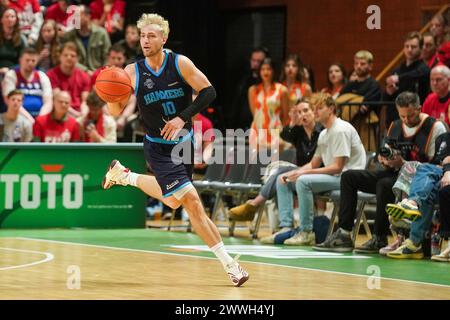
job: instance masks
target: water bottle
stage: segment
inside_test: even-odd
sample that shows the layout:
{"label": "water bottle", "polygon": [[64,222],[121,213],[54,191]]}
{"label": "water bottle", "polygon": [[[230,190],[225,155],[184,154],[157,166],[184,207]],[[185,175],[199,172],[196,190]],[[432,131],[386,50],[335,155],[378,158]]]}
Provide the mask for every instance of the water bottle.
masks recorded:
{"label": "water bottle", "polygon": [[432,217],[433,232],[431,238],[431,255],[438,255],[440,254],[441,244],[441,239],[439,233],[438,234],[439,228],[439,214],[438,210],[435,210]]}
{"label": "water bottle", "polygon": [[439,255],[440,253],[440,248],[441,250],[440,243],[440,235],[436,232],[432,235],[431,240],[431,255]]}

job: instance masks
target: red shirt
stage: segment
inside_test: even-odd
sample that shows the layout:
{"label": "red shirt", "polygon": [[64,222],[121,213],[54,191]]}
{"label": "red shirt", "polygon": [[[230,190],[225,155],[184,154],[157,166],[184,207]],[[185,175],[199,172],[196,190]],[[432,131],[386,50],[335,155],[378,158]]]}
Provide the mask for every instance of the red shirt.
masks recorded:
{"label": "red shirt", "polygon": [[[75,12],[72,10],[67,10],[72,13],[69,14],[61,9],[59,5],[59,3],[55,3],[48,7],[48,8],[45,15],[45,20],[51,19],[56,21],[56,22],[65,26],[67,26],[67,22],[68,18]],[[70,7],[71,6],[67,7],[70,8]]]}
{"label": "red shirt", "polygon": [[60,66],[56,66],[48,71],[47,75],[49,78],[53,88],[58,88],[64,91],[68,91],[71,96],[71,105],[75,110],[80,111],[81,99],[81,94],[84,92],[89,92],[91,88],[91,79],[87,73],[77,68],[75,68],[70,76],[66,75],[61,71]]}
{"label": "red shirt", "polygon": [[19,13],[23,12],[26,9],[27,5],[30,5],[33,13],[36,13],[40,11],[40,7],[39,0],[20,0],[12,1],[10,0],[8,4],[8,8],[11,8],[15,10]]}
{"label": "red shirt", "polygon": [[439,120],[445,120],[446,123],[450,125],[448,114],[450,101],[450,93],[445,97],[440,100],[436,93],[430,93],[423,104],[422,108],[422,112],[427,114],[432,117],[433,117]]}
{"label": "red shirt", "polygon": [[103,66],[99,68],[95,71],[94,72],[91,76],[91,86],[92,88],[95,84],[95,82],[98,76],[102,70],[106,68],[106,66]]}
{"label": "red shirt", "polygon": [[[121,0],[113,1],[110,13],[106,17],[104,26],[108,33],[112,33],[112,21],[117,20],[125,17],[125,12],[126,2]],[[104,12],[104,4],[103,0],[95,0],[90,3],[91,15],[91,20],[100,20]]]}
{"label": "red shirt", "polygon": [[49,142],[53,143],[72,142],[80,140],[79,131],[79,126],[77,122],[74,118],[70,116],[66,116],[66,119],[61,122],[53,120],[53,114],[49,112],[49,114],[38,116],[35,121],[33,128],[33,136],[39,138],[41,142]]}

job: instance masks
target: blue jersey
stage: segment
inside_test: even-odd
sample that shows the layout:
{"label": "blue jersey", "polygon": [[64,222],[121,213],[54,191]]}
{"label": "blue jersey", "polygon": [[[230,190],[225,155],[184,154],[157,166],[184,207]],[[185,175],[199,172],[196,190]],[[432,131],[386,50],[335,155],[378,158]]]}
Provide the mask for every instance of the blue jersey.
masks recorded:
{"label": "blue jersey", "polygon": [[[189,106],[192,102],[192,89],[184,80],[178,66],[178,55],[169,50],[163,50],[165,56],[161,69],[156,73],[150,66],[145,59],[135,62],[136,74],[136,80],[135,93],[137,100],[137,106],[145,128],[148,137],[153,138],[152,141],[161,141],[162,137],[160,133],[164,127],[166,122],[178,116],[180,112]],[[190,121],[187,121],[184,128],[190,132],[192,125]]]}

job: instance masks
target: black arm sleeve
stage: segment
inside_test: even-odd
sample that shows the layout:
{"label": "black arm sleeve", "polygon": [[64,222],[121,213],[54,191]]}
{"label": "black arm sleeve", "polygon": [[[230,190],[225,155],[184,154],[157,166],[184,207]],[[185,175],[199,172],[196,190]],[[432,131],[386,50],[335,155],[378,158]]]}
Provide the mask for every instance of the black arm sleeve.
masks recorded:
{"label": "black arm sleeve", "polygon": [[193,116],[201,111],[207,107],[216,97],[216,92],[213,86],[209,86],[201,90],[196,98],[190,106],[189,106],[178,115],[183,121],[188,122]]}
{"label": "black arm sleeve", "polygon": [[450,171],[450,164],[445,164],[443,167],[443,172],[445,173],[449,171]]}

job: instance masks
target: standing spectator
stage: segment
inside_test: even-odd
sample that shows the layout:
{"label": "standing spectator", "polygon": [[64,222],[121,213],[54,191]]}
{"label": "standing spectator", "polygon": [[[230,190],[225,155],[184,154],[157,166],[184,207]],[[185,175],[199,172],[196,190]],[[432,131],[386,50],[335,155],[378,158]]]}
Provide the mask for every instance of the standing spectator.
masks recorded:
{"label": "standing spectator", "polygon": [[[417,32],[409,32],[405,39],[403,52],[405,57],[405,62],[393,70],[392,75],[386,78],[386,90],[382,101],[395,101],[395,98],[401,93],[407,91],[417,93],[420,98],[420,102],[423,103],[429,93],[430,84],[429,83],[430,70],[420,57],[421,57],[421,49],[423,46],[423,37]],[[398,114],[391,105],[389,106],[386,115],[386,127],[389,127],[390,123],[399,118]]]}
{"label": "standing spectator", "polygon": [[49,143],[76,142],[80,140],[79,133],[79,126],[76,120],[68,113],[70,106],[70,94],[66,91],[59,91],[54,95],[53,108],[51,113],[37,117],[33,127],[33,131],[34,141],[37,141]]}
{"label": "standing spectator", "polygon": [[39,55],[39,61],[37,66],[41,70],[45,72],[57,65],[59,61],[60,39],[58,35],[58,28],[57,23],[53,20],[46,20],[43,24],[40,31],[38,40],[37,41],[35,47]]}
{"label": "standing spectator", "polygon": [[447,17],[441,14],[437,14],[432,18],[430,28],[430,33],[434,36],[436,43],[436,47],[439,47],[438,48],[443,44],[448,41],[450,41],[450,36],[448,22]]}
{"label": "standing spectator", "polygon": [[135,63],[139,57],[143,57],[142,54],[142,50],[140,44],[139,30],[135,24],[128,24],[125,30],[125,38],[116,43],[121,46],[125,49],[126,60],[127,58],[126,64]]}
{"label": "standing spectator", "polygon": [[316,117],[325,128],[319,135],[316,151],[311,161],[302,167],[282,174],[277,181],[277,196],[280,220],[280,225],[284,227],[291,227],[293,223],[293,195],[296,190],[298,198],[300,222],[299,231],[292,237],[284,241],[284,244],[293,245],[315,245],[315,235],[313,231],[314,203],[314,194],[339,189],[341,173],[351,169],[364,169],[366,162],[366,154],[358,134],[354,127],[349,123],[336,117],[337,105],[329,94],[319,93],[312,97]]}
{"label": "standing spectator", "polygon": [[338,63],[334,63],[329,66],[327,74],[327,80],[328,86],[322,89],[321,92],[330,94],[335,100],[339,95],[344,86],[347,84],[347,74],[342,64]]}
{"label": "standing spectator", "polygon": [[125,14],[126,2],[122,0],[93,0],[90,4],[92,22],[100,26],[105,28],[109,35],[112,43],[114,43],[123,37],[124,22],[125,18]]}
{"label": "standing spectator", "polygon": [[388,138],[397,142],[408,142],[412,144],[413,148],[395,154],[391,159],[378,155],[378,160],[382,167],[377,167],[375,171],[369,170],[349,170],[342,175],[340,189],[340,200],[338,225],[339,229],[335,232],[323,243],[313,248],[320,251],[334,251],[339,252],[352,251],[354,244],[350,234],[354,224],[358,199],[357,192],[361,191],[376,194],[376,212],[374,228],[372,238],[354,250],[357,253],[379,253],[379,250],[387,246],[387,238],[389,231],[389,221],[385,209],[387,203],[393,203],[395,198],[392,188],[397,179],[399,171],[405,161],[429,162],[433,158],[435,151],[435,138],[446,131],[444,124],[421,112],[420,100],[417,94],[410,92],[402,92],[395,100],[400,119],[393,122],[387,133]]}
{"label": "standing spectator", "polygon": [[7,104],[7,111],[0,115],[0,142],[30,142],[33,136],[32,133],[32,123],[26,118],[20,114],[20,110],[22,106],[23,98],[23,93],[19,90],[13,90],[8,94],[6,98]]}
{"label": "standing spectator", "polygon": [[68,112],[74,117],[79,117],[83,114],[87,114],[88,110],[86,103],[86,99],[90,91],[91,84],[91,80],[88,74],[77,67],[76,66],[78,59],[78,54],[76,45],[72,42],[68,42],[63,45],[60,56],[60,64],[49,70],[47,74],[52,84],[52,88],[69,92],[71,97],[71,105]]}
{"label": "standing spectator", "polygon": [[86,102],[89,108],[89,114],[78,119],[78,123],[80,124],[80,140],[86,142],[109,143],[114,143],[117,141],[116,130],[116,124],[113,117],[104,113],[103,108],[105,104],[98,96],[95,91],[91,91],[88,96]]}
{"label": "standing spectator", "polygon": [[312,92],[310,85],[305,81],[304,81],[301,70],[302,66],[300,59],[298,55],[292,54],[287,57],[287,58],[283,64],[282,73],[281,72],[280,82],[287,87],[288,93],[289,103],[289,107],[293,106],[303,97],[307,97],[311,96]]}
{"label": "standing spectator", "polygon": [[251,145],[265,148],[282,148],[281,142],[279,138],[279,132],[283,128],[283,124],[288,124],[288,119],[289,105],[287,88],[283,85],[274,81],[275,77],[275,70],[273,62],[270,58],[266,58],[262,63],[259,70],[260,83],[250,87],[248,93],[248,98],[251,111],[253,115],[253,120],[249,140]]}
{"label": "standing spectator", "polygon": [[253,117],[250,109],[248,95],[248,91],[251,86],[257,84],[259,81],[259,71],[262,61],[268,57],[268,52],[266,48],[261,47],[253,49],[251,53],[249,62],[250,70],[245,72],[239,80],[236,89],[232,96],[232,101],[231,103],[232,107],[227,120],[228,127],[237,129],[239,128],[245,130],[249,129],[251,125]]}
{"label": "standing spectator", "polygon": [[356,105],[345,105],[345,102],[376,102],[380,100],[381,96],[381,90],[377,81],[370,75],[373,67],[373,56],[371,52],[364,50],[359,50],[354,57],[354,67],[355,79],[348,82],[345,87],[341,90],[340,94],[336,100],[340,107],[342,119],[349,122],[355,127],[359,134],[366,150],[372,150],[376,149],[377,143],[375,130],[379,120],[377,113],[377,108],[370,104]]}
{"label": "standing spectator", "polygon": [[37,40],[39,35],[39,31],[43,22],[43,16],[40,7],[39,0],[9,0],[9,8],[16,10],[19,20],[20,28],[22,35],[24,35],[27,40],[27,45],[33,45]]}
{"label": "standing spectator", "polygon": [[3,76],[8,70],[10,68],[18,63],[19,53],[25,48],[26,44],[26,39],[21,35],[18,17],[16,11],[13,9],[9,8],[0,13],[0,74]]}
{"label": "standing spectator", "polygon": [[12,91],[16,89],[21,90],[24,95],[23,108],[21,111],[22,114],[32,121],[34,117],[36,117],[40,114],[45,114],[51,112],[52,108],[52,87],[49,79],[45,73],[41,71],[35,70],[38,60],[38,52],[33,48],[24,48],[19,59],[19,67],[10,70],[5,74],[5,78],[2,82],[2,91],[4,96],[6,96]]}
{"label": "standing spectator", "polygon": [[447,66],[443,65],[438,65],[432,69],[430,77],[430,81],[432,92],[426,99],[424,103],[422,108],[422,112],[423,112],[450,125],[450,120],[449,122],[450,114],[449,116],[450,111],[449,107],[450,101],[450,92],[449,88],[450,82],[450,70]]}
{"label": "standing spectator", "polygon": [[436,53],[437,50],[436,41],[434,37],[430,32],[427,32],[423,34],[423,42],[422,55],[421,57],[425,64],[431,69],[438,63],[438,61]]}
{"label": "standing spectator", "polygon": [[109,36],[105,29],[92,23],[91,18],[91,13],[90,8],[84,5],[79,5],[80,21],[80,29],[74,29],[68,32],[64,35],[63,42],[70,41],[75,43],[79,53],[79,63],[83,65],[90,73],[102,66],[106,63],[107,54],[111,44]]}

